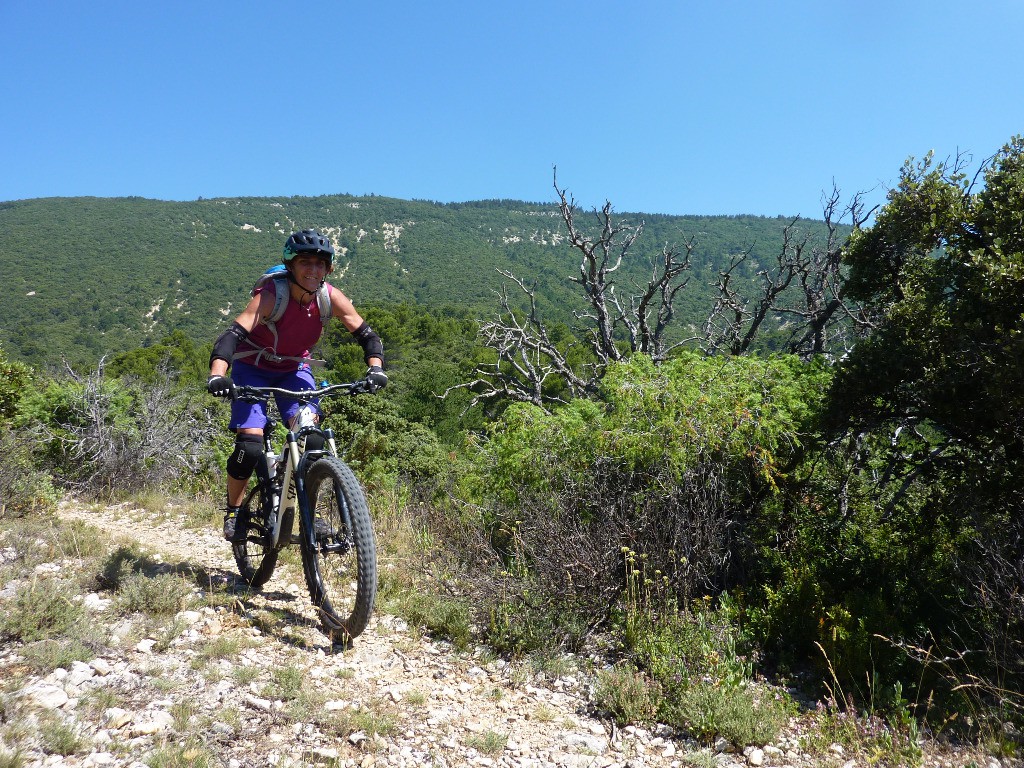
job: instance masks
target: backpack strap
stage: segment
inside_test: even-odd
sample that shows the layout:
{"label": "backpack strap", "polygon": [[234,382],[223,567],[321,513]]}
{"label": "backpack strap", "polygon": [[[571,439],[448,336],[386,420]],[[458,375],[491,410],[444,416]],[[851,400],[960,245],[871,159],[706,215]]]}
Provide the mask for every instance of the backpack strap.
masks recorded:
{"label": "backpack strap", "polygon": [[285,356],[279,355],[267,348],[243,350],[234,354],[233,360],[237,360],[246,358],[255,355],[255,359],[249,361],[245,361],[252,365],[257,365],[262,358],[273,362],[290,361],[307,364],[313,367],[322,367],[326,365],[326,360],[316,358],[312,358],[293,356]]}
{"label": "backpack strap", "polygon": [[[283,316],[290,299],[290,290],[288,276],[274,276],[272,280],[274,284],[275,296],[275,305],[265,321],[268,325],[274,323]],[[275,333],[275,349],[276,347],[276,330]]]}
{"label": "backpack strap", "polygon": [[[252,291],[252,296],[256,294],[258,288],[272,280],[274,284],[275,298],[274,307],[266,318],[262,320],[272,334],[273,342],[269,349],[252,349],[239,352],[234,355],[233,360],[256,355],[251,364],[256,365],[262,359],[278,362],[287,360],[307,363],[313,366],[326,366],[326,360],[277,355],[278,335],[276,323],[284,314],[290,299],[290,291],[289,280],[285,271],[276,268],[259,279]],[[331,318],[332,312],[329,292],[325,282],[316,291],[316,298],[322,326],[326,327]]]}
{"label": "backpack strap", "polygon": [[333,310],[331,304],[329,291],[326,282],[323,282],[317,292],[316,297],[318,304],[322,326],[326,327],[332,316]]}
{"label": "backpack strap", "polygon": [[[254,296],[260,286],[272,281],[274,285],[275,299],[274,305],[271,311],[265,319],[261,320],[272,334],[273,342],[269,350],[259,350],[253,364],[255,365],[264,356],[271,360],[278,361],[291,358],[282,357],[277,355],[278,335],[276,323],[284,314],[290,299],[290,288],[287,275],[279,272],[275,273],[266,273],[257,283],[252,292]],[[242,354],[252,354],[252,351]]]}

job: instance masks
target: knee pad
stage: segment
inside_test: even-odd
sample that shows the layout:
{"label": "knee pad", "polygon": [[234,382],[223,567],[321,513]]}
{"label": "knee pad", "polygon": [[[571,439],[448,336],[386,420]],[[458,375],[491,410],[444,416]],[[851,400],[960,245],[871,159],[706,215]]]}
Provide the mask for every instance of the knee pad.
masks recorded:
{"label": "knee pad", "polygon": [[320,434],[308,434],[305,439],[305,450],[324,450],[326,445],[325,439]]}
{"label": "knee pad", "polygon": [[227,462],[227,474],[231,477],[238,480],[249,480],[258,462],[264,459],[264,450],[262,437],[254,434],[240,434],[236,436],[235,448]]}

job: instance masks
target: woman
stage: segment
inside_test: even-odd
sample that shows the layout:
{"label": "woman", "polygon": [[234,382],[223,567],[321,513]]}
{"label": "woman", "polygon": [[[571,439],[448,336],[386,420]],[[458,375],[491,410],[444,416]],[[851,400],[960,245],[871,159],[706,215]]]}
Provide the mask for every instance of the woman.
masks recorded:
{"label": "woman", "polygon": [[[383,370],[383,350],[380,338],[359,315],[350,299],[338,289],[326,283],[325,278],[333,269],[334,249],[329,240],[315,230],[307,229],[290,235],[283,249],[287,280],[269,280],[255,290],[251,300],[228,329],[216,339],[211,357],[207,391],[214,396],[230,397],[234,383],[227,373],[232,364],[234,381],[241,385],[278,387],[292,390],[315,389],[315,381],[310,368],[310,350],[320,338],[326,321],[331,317],[338,318],[360,343],[368,366],[367,379],[374,389],[387,385],[387,377]],[[227,499],[223,530],[224,538],[232,542],[244,539],[246,526],[237,524],[239,510],[249,479],[256,468],[265,466],[263,431],[268,419],[264,404],[232,400],[229,428],[236,433],[235,448],[227,462]],[[283,419],[290,425],[298,410],[299,402],[277,395],[277,403]],[[282,310],[277,294],[279,287],[289,292]]]}

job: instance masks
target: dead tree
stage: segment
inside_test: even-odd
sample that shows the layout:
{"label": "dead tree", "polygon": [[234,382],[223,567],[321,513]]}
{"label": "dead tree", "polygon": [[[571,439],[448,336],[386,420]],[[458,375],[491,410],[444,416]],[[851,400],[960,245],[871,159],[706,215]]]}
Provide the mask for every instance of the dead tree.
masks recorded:
{"label": "dead tree", "polygon": [[613,221],[611,203],[607,201],[597,216],[599,235],[595,238],[588,237],[576,224],[577,205],[556,182],[555,188],[560,200],[560,213],[568,231],[569,243],[580,254],[579,276],[570,279],[582,287],[590,305],[590,311],[577,315],[577,319],[586,322],[589,345],[602,370],[609,362],[621,360],[624,354],[619,341],[625,342],[628,354],[639,353],[647,355],[657,362],[664,361],[671,350],[686,342],[667,343],[666,331],[674,316],[674,303],[679,293],[689,282],[681,277],[690,270],[694,243],[692,239],[684,244],[681,251],[666,244],[652,265],[651,276],[645,287],[633,282],[634,291],[625,303],[617,294],[612,277],[629,255],[629,251],[643,231],[643,221],[635,226]]}
{"label": "dead tree", "polygon": [[863,330],[867,324],[864,314],[844,300],[841,267],[842,252],[846,239],[840,235],[843,220],[849,217],[853,230],[862,227],[875,209],[866,212],[861,193],[856,194],[845,208],[839,208],[840,192],[835,187],[823,203],[826,238],[824,244],[812,242],[809,236],[798,229],[799,218],[794,218],[783,230],[783,241],[772,266],[758,270],[759,296],[750,299],[734,287],[736,271],[751,258],[749,250],[734,258],[727,269],[720,272],[717,284],[718,298],[704,326],[703,349],[707,354],[741,355],[748,352],[766,321],[774,319],[778,326],[792,328],[785,350],[806,359],[822,354],[834,354],[840,346],[845,353],[852,344],[852,336]]}
{"label": "dead tree", "polygon": [[717,285],[719,297],[705,323],[703,347],[706,354],[715,354],[725,352],[731,355],[742,355],[748,351],[762,325],[774,309],[779,296],[790,286],[797,273],[797,265],[807,241],[789,242],[796,219],[784,229],[784,244],[776,258],[776,263],[772,269],[764,268],[757,273],[761,283],[761,296],[755,300],[750,300],[733,287],[734,272],[750,258],[749,250],[734,258],[728,268],[720,272]]}
{"label": "dead tree", "polygon": [[445,390],[469,389],[475,394],[470,405],[500,399],[545,405],[594,394],[609,364],[639,353],[661,363],[678,347],[695,342],[706,354],[746,355],[766,327],[789,329],[789,339],[782,348],[807,360],[819,354],[841,354],[851,347],[854,335],[869,327],[864,315],[844,299],[841,258],[846,239],[842,232],[847,217],[853,230],[861,227],[875,210],[866,211],[860,192],[843,208],[836,187],[823,202],[826,242],[815,241],[799,228],[799,216],[787,224],[774,263],[759,270],[757,296],[750,297],[738,286],[740,270],[751,260],[751,249],[740,254],[718,275],[717,298],[699,335],[683,338],[680,333],[670,334],[677,298],[688,283],[695,243],[692,238],[680,247],[665,245],[651,263],[650,277],[644,286],[632,279],[626,297],[616,288],[615,275],[633,256],[632,250],[643,232],[644,223],[632,224],[614,219],[610,201],[594,213],[595,224],[588,233],[578,222],[579,207],[555,181],[554,186],[569,245],[580,258],[578,274],[569,279],[580,286],[585,297],[585,309],[574,313],[578,342],[556,344],[537,307],[536,286],[503,269],[500,274],[517,286],[529,310],[516,309],[505,284],[500,290],[498,316],[481,325],[481,341],[495,353],[491,362],[477,366],[472,380]]}
{"label": "dead tree", "polygon": [[523,317],[513,308],[505,284],[498,294],[500,308],[497,317],[482,324],[479,333],[482,343],[496,353],[494,361],[477,365],[474,380],[448,388],[445,393],[466,387],[475,393],[471,405],[499,398],[542,405],[545,401],[565,402],[565,398],[546,391],[548,382],[556,378],[564,384],[572,398],[592,392],[592,382],[596,374],[592,365],[579,372],[568,361],[567,356],[573,345],[561,350],[551,339],[536,305],[536,284],[528,285],[510,272],[501,269],[500,274],[515,283],[529,299],[529,312]]}
{"label": "dead tree", "polygon": [[849,351],[855,338],[861,336],[870,326],[865,312],[859,307],[851,305],[844,296],[844,281],[841,270],[843,248],[847,238],[840,235],[840,224],[848,218],[852,229],[857,231],[865,224],[878,206],[866,211],[862,193],[856,193],[845,207],[840,208],[840,191],[835,186],[822,205],[827,235],[824,245],[811,247],[806,259],[800,259],[797,277],[802,303],[798,306],[780,306],[777,311],[784,316],[794,317],[796,330],[791,336],[788,351],[805,359],[827,354],[839,356]]}
{"label": "dead tree", "polygon": [[616,290],[615,273],[632,257],[630,252],[644,230],[643,222],[634,225],[614,220],[610,201],[596,215],[595,235],[588,235],[577,222],[578,208],[574,199],[558,186],[554,181],[561,217],[568,234],[568,243],[580,256],[578,276],[569,278],[581,287],[586,299],[586,309],[573,314],[579,325],[576,330],[588,349],[583,363],[569,360],[576,343],[560,346],[553,342],[537,307],[535,286],[502,269],[501,274],[516,285],[527,299],[529,311],[516,311],[504,285],[499,294],[498,317],[482,324],[480,334],[483,344],[496,352],[494,361],[477,367],[473,380],[447,390],[466,388],[475,393],[471,405],[497,398],[528,402],[543,407],[545,403],[563,402],[568,398],[594,395],[608,365],[637,353],[648,355],[657,362],[665,360],[672,350],[693,339],[668,340],[667,333],[674,317],[674,303],[687,282],[694,245],[692,239],[680,248],[665,245],[651,264],[651,276],[645,286],[631,280],[629,295],[624,297]]}

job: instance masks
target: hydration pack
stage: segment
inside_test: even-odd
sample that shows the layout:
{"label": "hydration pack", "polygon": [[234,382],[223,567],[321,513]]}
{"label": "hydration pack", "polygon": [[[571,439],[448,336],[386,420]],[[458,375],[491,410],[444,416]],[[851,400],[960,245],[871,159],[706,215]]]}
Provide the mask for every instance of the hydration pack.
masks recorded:
{"label": "hydration pack", "polygon": [[[274,282],[275,292],[275,305],[269,316],[265,319],[265,323],[270,326],[282,317],[287,307],[290,297],[289,279],[286,264],[277,264],[269,269],[257,280],[252,289],[250,295],[254,297],[258,291],[270,282]],[[322,325],[326,326],[331,317],[332,310],[327,286],[324,282],[315,293]],[[274,333],[276,340],[276,331]]]}
{"label": "hydration pack", "polygon": [[[250,295],[255,297],[258,291],[270,282],[274,282],[275,303],[271,312],[263,322],[271,332],[273,337],[273,347],[269,350],[248,350],[235,354],[236,359],[256,355],[257,362],[261,356],[274,361],[293,360],[321,365],[324,361],[277,355],[278,334],[276,328],[276,323],[284,315],[290,299],[289,275],[285,264],[277,264],[266,271],[253,285]],[[326,326],[331,318],[332,310],[329,293],[326,283],[322,283],[316,292],[315,296],[319,311],[322,326]]]}

